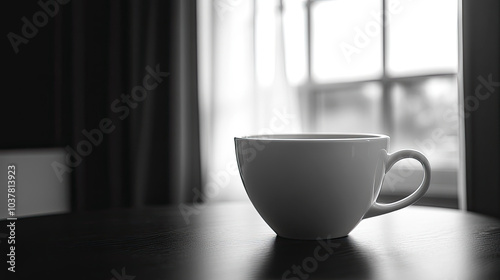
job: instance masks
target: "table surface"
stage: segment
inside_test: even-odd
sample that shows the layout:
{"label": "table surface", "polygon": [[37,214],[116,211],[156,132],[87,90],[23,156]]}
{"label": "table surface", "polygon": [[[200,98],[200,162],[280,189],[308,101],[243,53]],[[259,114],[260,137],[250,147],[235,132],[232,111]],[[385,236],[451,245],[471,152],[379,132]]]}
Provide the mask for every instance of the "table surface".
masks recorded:
{"label": "table surface", "polygon": [[[327,241],[302,241],[279,238],[263,221],[249,202],[204,204],[190,213],[188,224],[177,206],[101,211],[84,213],[46,216],[20,219],[16,221],[16,279],[104,279],[180,279],[399,279],[500,279],[500,220],[471,213],[450,209],[414,206],[385,215],[364,220],[346,237]],[[7,248],[3,237],[0,244],[3,259]],[[0,221],[3,234],[8,221]]]}

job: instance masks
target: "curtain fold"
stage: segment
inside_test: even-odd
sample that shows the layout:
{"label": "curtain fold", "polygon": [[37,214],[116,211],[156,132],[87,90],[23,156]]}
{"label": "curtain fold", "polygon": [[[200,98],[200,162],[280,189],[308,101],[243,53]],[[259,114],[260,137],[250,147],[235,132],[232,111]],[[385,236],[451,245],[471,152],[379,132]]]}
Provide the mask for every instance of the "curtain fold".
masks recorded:
{"label": "curtain fold", "polygon": [[158,0],[100,1],[75,1],[71,2],[56,25],[61,59],[56,67],[61,74],[58,79],[64,124],[61,128],[62,142],[67,144],[67,166],[70,170],[73,189],[72,202],[73,210],[82,210],[175,203],[191,200],[193,189],[200,188],[200,170],[196,48],[196,0],[162,1]]}

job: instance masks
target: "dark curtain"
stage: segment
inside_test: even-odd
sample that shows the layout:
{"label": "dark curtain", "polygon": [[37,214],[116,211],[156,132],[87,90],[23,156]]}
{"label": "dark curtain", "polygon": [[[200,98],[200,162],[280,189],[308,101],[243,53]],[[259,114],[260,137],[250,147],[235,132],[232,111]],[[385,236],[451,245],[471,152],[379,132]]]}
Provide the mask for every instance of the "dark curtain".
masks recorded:
{"label": "dark curtain", "polygon": [[82,210],[175,203],[191,200],[193,189],[200,187],[200,163],[197,88],[196,15],[196,0],[161,1],[157,0],[130,0],[84,1],[74,0],[62,8],[55,20],[55,101],[57,110],[55,121],[56,133],[67,152],[65,166],[60,166],[61,173],[71,178],[73,191],[72,200],[73,210]]}
{"label": "dark curtain", "polygon": [[23,27],[28,25],[26,21],[32,24],[32,15],[41,10],[36,1],[4,1],[4,6],[0,11],[2,23],[0,27],[3,38],[0,42],[2,46],[2,78],[3,86],[1,95],[0,124],[2,131],[0,139],[0,149],[4,150],[34,148],[42,148],[55,147],[59,144],[54,132],[56,105],[54,101],[54,20],[48,20],[42,28],[25,28],[23,35]]}
{"label": "dark curtain", "polygon": [[464,111],[466,147],[467,205],[468,210],[498,217],[500,218],[500,16],[500,2],[496,0],[463,0],[463,43]]}

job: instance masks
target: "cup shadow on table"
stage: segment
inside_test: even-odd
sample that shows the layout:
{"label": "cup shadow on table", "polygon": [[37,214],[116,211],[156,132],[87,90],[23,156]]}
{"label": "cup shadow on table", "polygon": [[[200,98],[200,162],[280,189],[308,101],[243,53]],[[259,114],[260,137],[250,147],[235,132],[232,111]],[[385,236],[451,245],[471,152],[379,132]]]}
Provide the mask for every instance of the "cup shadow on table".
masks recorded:
{"label": "cup shadow on table", "polygon": [[374,257],[351,237],[347,237],[335,239],[318,241],[308,241],[288,239],[277,236],[266,255],[260,255],[261,260],[259,270],[255,275],[257,279],[328,279],[332,278],[351,279],[369,279],[373,277],[373,268],[369,260]]}

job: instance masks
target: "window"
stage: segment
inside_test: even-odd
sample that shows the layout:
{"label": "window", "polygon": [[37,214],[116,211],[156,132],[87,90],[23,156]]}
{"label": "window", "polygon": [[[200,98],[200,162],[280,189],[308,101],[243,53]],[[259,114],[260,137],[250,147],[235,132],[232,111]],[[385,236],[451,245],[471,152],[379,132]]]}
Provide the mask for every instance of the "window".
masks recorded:
{"label": "window", "polygon": [[[297,51],[287,57],[306,57],[307,72],[301,89],[307,103],[302,108],[305,114],[304,131],[323,132],[364,132],[381,133],[391,135],[391,151],[408,148],[422,151],[429,159],[433,168],[432,185],[427,196],[448,199],[447,206],[457,206],[457,178],[459,146],[458,127],[458,2],[454,0],[421,0],[417,1],[403,0],[326,0],[322,1],[300,1],[304,16],[303,22],[307,44],[304,55]],[[422,175],[410,159],[397,165],[386,180],[382,194],[388,196],[400,196],[409,194],[417,185]],[[296,32],[286,32],[287,26],[286,13],[289,3],[298,1],[284,0],[284,11],[285,47],[299,45],[303,35]],[[291,62],[287,70],[292,78],[296,76],[294,66]]]}

